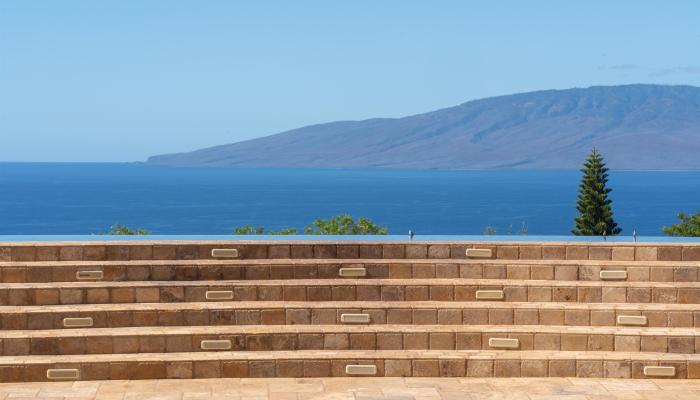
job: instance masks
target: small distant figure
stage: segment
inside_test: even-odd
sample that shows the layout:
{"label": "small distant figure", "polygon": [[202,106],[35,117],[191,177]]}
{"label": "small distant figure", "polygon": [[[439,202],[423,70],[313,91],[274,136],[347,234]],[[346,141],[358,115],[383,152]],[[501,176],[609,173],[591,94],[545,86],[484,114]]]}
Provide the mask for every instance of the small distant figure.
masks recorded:
{"label": "small distant figure", "polygon": [[632,237],[633,237],[633,241],[636,242],[637,242],[637,234],[636,230],[633,230]]}
{"label": "small distant figure", "polygon": [[607,241],[607,232],[604,231],[603,233],[603,237],[604,241]]}
{"label": "small distant figure", "polygon": [[414,232],[411,230],[409,230],[408,233],[409,240],[412,240],[414,236]]}

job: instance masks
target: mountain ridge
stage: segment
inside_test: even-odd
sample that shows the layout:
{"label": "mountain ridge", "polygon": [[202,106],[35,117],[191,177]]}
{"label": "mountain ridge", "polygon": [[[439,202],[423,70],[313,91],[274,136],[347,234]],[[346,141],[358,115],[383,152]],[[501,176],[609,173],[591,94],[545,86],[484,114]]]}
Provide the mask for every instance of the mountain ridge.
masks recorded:
{"label": "mountain ridge", "polygon": [[504,169],[563,169],[578,168],[592,147],[597,146],[613,169],[657,169],[661,170],[700,169],[700,92],[700,88],[686,85],[664,85],[634,84],[615,86],[597,86],[559,90],[552,89],[498,96],[468,101],[458,105],[424,113],[395,118],[375,118],[353,121],[338,121],[311,125],[259,138],[182,153],[153,156],[148,158],[148,164],[256,167],[345,168]]}

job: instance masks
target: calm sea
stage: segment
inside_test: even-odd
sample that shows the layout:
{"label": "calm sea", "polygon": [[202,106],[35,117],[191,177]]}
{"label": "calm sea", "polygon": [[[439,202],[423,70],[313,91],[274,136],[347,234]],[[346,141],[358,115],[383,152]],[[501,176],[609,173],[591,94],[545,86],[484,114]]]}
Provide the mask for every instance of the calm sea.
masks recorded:
{"label": "calm sea", "polygon": [[[575,204],[580,173],[576,171],[491,171],[240,169],[228,168],[177,168],[122,164],[0,163],[0,235],[21,234],[88,234],[104,232],[114,223],[146,228],[157,234],[228,234],[236,226],[248,224],[274,229],[290,226],[302,227],[317,217],[326,217],[341,213],[369,217],[389,228],[390,233],[403,234],[411,228],[419,234],[481,234],[487,226],[493,226],[499,234],[506,233],[508,224],[517,232],[524,223],[530,234],[564,235],[569,233],[576,213]],[[676,212],[700,212],[700,172],[619,172],[611,172],[610,182],[615,216],[627,236],[635,229],[642,235],[661,235],[660,227],[674,223]]]}

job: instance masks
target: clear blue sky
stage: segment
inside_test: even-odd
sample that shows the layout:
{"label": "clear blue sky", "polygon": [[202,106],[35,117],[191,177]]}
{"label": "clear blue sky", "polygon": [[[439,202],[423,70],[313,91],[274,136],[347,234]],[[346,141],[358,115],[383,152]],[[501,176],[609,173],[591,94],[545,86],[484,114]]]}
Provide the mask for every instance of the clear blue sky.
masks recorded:
{"label": "clear blue sky", "polygon": [[153,154],[183,151],[252,138],[320,122],[377,117],[396,117],[433,110],[488,96],[543,89],[634,83],[700,84],[700,1],[344,1],[100,1],[4,0],[0,2],[0,161],[135,161]]}

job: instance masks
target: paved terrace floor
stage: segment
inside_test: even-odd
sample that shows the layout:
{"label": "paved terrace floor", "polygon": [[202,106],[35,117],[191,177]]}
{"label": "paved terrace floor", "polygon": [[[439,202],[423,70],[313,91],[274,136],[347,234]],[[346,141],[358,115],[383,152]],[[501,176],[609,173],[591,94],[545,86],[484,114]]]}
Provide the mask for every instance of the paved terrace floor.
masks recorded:
{"label": "paved terrace floor", "polygon": [[139,381],[103,381],[0,384],[0,400],[43,399],[55,399],[184,400],[215,399],[248,400],[283,399],[296,400],[313,399],[336,400],[401,400],[424,399],[444,400],[499,399],[545,400],[632,399],[700,399],[700,380],[662,380],[546,378],[315,378],[258,378],[250,379],[143,380]]}

